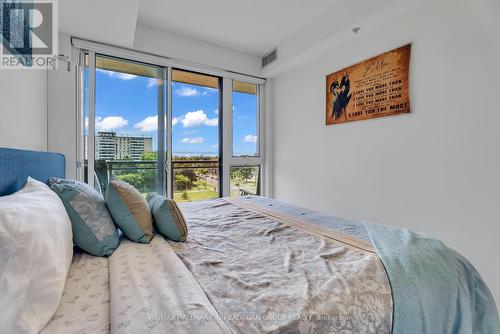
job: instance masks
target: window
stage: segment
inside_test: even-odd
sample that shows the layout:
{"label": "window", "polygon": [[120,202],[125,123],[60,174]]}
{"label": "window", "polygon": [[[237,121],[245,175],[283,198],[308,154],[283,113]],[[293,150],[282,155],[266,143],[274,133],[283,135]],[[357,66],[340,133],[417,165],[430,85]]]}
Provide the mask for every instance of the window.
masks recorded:
{"label": "window", "polygon": [[220,163],[219,146],[219,105],[220,99],[219,78],[212,76],[174,69],[172,73],[172,164],[173,199],[180,202],[216,198],[221,196],[219,172]]}
{"label": "window", "polygon": [[158,85],[162,77],[162,68],[98,55],[96,59],[95,92],[95,133],[94,137],[95,153],[95,171],[102,188],[105,189],[110,178],[116,178],[127,182],[133,185],[143,194],[158,191],[158,112],[163,109],[158,104],[158,95],[163,93],[161,88],[158,92]]}
{"label": "window", "polygon": [[[105,191],[110,178],[116,178],[127,182],[135,186],[141,193],[145,194],[158,191],[161,187],[159,182],[158,163],[158,149],[159,145],[158,126],[158,114],[162,112],[163,108],[159,103],[159,95],[163,95],[163,71],[160,67],[138,63],[100,55],[95,55],[95,93],[92,143],[93,142],[95,181],[100,183],[101,188]],[[85,141],[89,143],[89,112],[86,110],[85,127]],[[85,82],[88,82],[88,70]],[[86,151],[87,157],[90,152]]]}
{"label": "window", "polygon": [[232,197],[248,195],[260,195],[260,166],[231,166],[230,175],[230,196]]}
{"label": "window", "polygon": [[[261,140],[260,93],[263,85],[238,80],[233,80],[229,77],[194,72],[170,66],[165,59],[110,47],[119,57],[93,51],[80,49],[79,85],[82,89],[79,122],[80,129],[79,153],[81,164],[78,172],[79,178],[91,184],[97,183],[105,190],[110,179],[117,178],[132,184],[145,195],[149,192],[159,192],[180,202],[210,199],[225,196],[236,196],[250,194],[261,194],[263,157]],[[131,59],[124,59],[124,54],[131,52]],[[223,75],[234,75],[224,71]]]}
{"label": "window", "polygon": [[232,110],[233,130],[233,141],[232,148],[233,156],[238,156],[242,157],[247,156],[259,156],[259,146],[258,125],[259,121],[258,116],[258,106],[257,85],[237,81],[233,81],[233,91],[232,96],[233,106]]}
{"label": "window", "polygon": [[260,145],[260,117],[259,94],[259,86],[254,84],[238,81],[232,81],[232,108],[231,112],[232,118],[232,156],[229,163],[229,182],[229,196],[254,195],[260,195],[262,182],[261,177],[261,167],[263,163]]}

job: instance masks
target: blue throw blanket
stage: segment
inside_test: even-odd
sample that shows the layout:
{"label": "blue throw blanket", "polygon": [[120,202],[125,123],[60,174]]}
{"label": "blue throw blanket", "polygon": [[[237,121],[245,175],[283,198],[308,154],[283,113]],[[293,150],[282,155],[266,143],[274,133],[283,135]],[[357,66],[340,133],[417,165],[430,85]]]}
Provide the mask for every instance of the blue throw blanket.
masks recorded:
{"label": "blue throw blanket", "polygon": [[391,284],[394,306],[393,334],[439,334],[443,333],[458,334],[500,334],[500,323],[496,306],[490,291],[476,270],[466,259],[437,240],[400,228],[354,222],[327,214],[258,196],[245,196],[248,201],[291,216],[311,224],[331,228],[364,240],[371,240],[386,269]]}
{"label": "blue throw blanket", "polygon": [[496,306],[489,290],[479,274],[467,260],[457,253],[450,249],[440,241],[403,229],[373,224],[365,224],[366,229],[375,248],[384,265],[388,275],[393,295],[394,309],[393,333],[397,334],[426,333],[432,334],[445,333],[461,334],[470,333],[500,333],[500,323]]}

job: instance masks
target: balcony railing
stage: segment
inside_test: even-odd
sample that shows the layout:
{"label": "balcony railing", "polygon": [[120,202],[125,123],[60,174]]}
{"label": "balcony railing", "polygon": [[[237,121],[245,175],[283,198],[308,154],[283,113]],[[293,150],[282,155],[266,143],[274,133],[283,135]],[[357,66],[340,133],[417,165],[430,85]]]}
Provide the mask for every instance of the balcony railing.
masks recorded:
{"label": "balcony railing", "polygon": [[131,184],[142,193],[157,192],[158,190],[158,164],[156,160],[95,160],[95,170],[103,191],[105,190],[109,181],[114,177],[122,180]]}
{"label": "balcony railing", "polygon": [[[219,161],[215,158],[199,159],[179,158],[172,161],[172,182],[173,198],[178,201],[191,201],[215,198],[220,197]],[[105,192],[109,180],[114,177],[122,180],[131,184],[144,194],[158,191],[158,162],[155,160],[96,160],[95,165],[96,173],[102,188]],[[235,178],[238,173],[232,173],[240,168],[257,168],[255,167],[232,167],[231,172],[231,195],[254,195],[260,193],[258,169],[252,174],[246,173],[246,179],[242,180],[241,177]]]}

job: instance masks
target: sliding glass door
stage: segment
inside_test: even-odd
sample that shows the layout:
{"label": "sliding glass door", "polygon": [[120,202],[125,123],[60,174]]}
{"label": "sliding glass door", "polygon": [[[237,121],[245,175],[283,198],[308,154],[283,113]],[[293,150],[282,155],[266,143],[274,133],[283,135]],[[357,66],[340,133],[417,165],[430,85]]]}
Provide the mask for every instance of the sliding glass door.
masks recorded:
{"label": "sliding glass door", "polygon": [[[101,55],[95,55],[94,100],[94,105],[92,117],[90,108],[86,108],[85,123],[85,141],[93,144],[93,166],[94,174],[88,173],[87,178],[105,191],[110,178],[116,178],[134,185],[141,193],[156,192],[164,193],[162,166],[165,154],[160,154],[165,150],[164,139],[165,126],[159,128],[159,118],[165,119],[164,114],[165,109],[164,100],[165,96],[164,69],[160,67]],[[87,68],[85,81],[89,82],[90,72]],[[87,158],[90,152],[89,145],[85,145]]]}
{"label": "sliding glass door", "polygon": [[263,157],[261,105],[260,101],[262,85],[218,76],[120,58],[81,49],[80,56],[81,100],[80,127],[80,165],[79,174],[81,179],[105,191],[108,183],[114,177],[134,185],[141,193],[158,192],[180,202],[210,199],[225,196],[235,196],[261,193]]}

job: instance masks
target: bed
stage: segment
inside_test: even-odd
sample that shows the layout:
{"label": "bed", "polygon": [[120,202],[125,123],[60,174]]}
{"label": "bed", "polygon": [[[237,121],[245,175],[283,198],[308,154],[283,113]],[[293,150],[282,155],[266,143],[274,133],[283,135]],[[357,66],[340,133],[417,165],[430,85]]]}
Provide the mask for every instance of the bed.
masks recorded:
{"label": "bed", "polygon": [[[157,234],[149,244],[138,244],[122,238],[119,248],[109,258],[97,257],[75,250],[58,309],[41,333],[358,333],[500,333],[497,310],[491,294],[478,273],[467,260],[435,239],[397,228],[352,221],[262,197],[245,196],[240,198],[224,198],[180,205],[189,226],[189,238],[183,243],[170,241]],[[50,176],[64,177],[64,157],[59,154],[6,149],[0,149],[0,194],[7,195],[19,189],[29,175],[45,183]]]}

